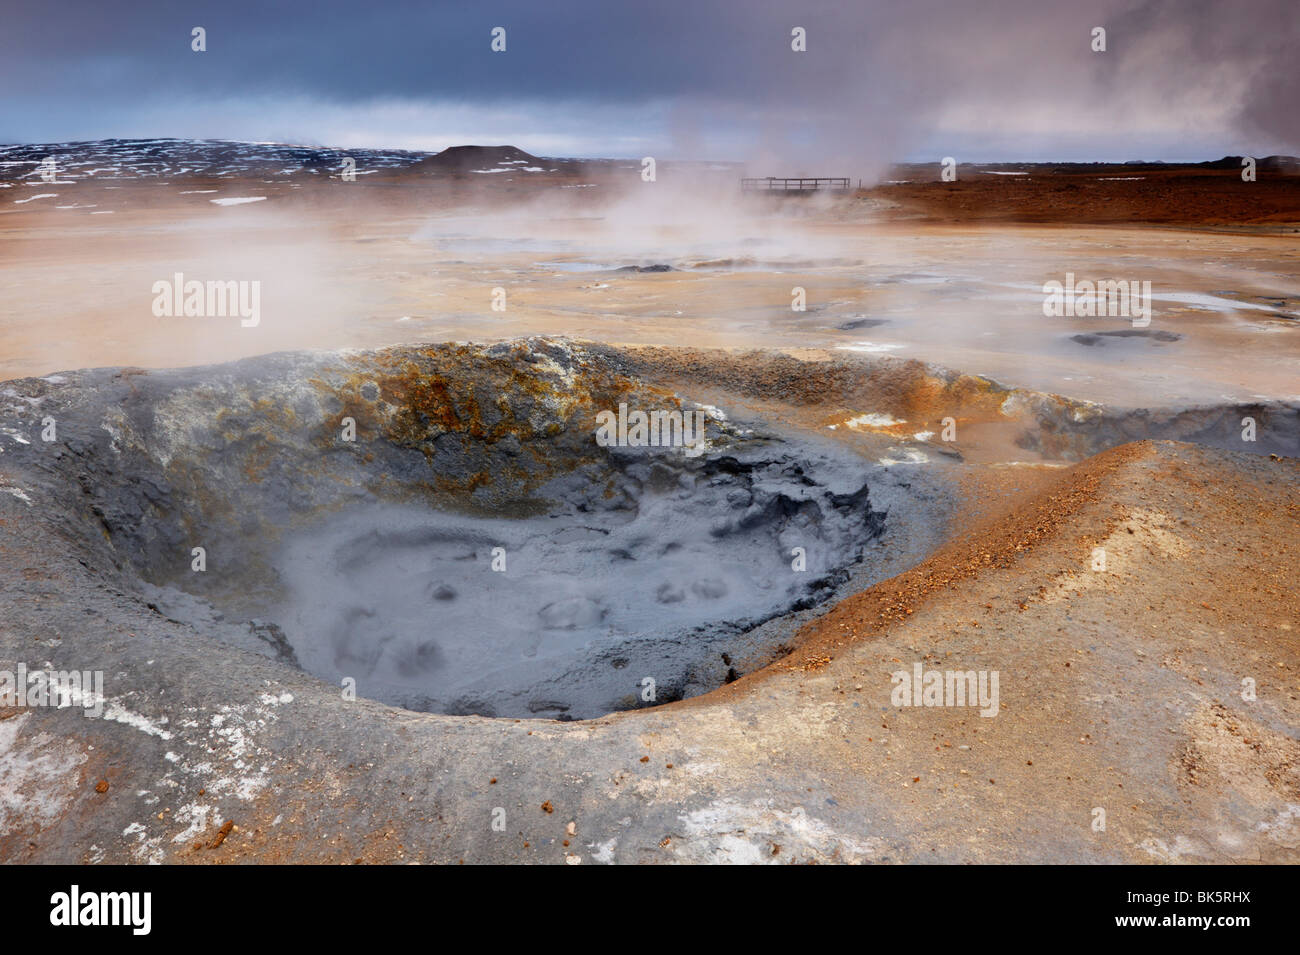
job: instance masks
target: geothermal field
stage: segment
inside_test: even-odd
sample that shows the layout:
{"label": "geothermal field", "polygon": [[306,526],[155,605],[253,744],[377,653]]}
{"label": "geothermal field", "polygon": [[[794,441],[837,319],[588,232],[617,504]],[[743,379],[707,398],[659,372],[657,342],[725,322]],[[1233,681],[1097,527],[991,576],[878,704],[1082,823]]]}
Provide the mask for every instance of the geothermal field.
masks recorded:
{"label": "geothermal field", "polygon": [[1295,0],[674,0],[654,3],[404,0],[66,3],[9,5],[0,16],[0,897],[9,935],[50,931],[54,946],[136,938],[318,948],[383,944],[390,929],[455,914],[498,944],[551,942],[557,917],[579,913],[585,938],[671,945],[682,896],[666,883],[644,913],[614,879],[577,898],[541,892],[527,865],[559,865],[577,888],[592,865],[884,865],[854,882],[868,919],[944,942],[1184,928],[1241,948],[1253,928],[1294,929],[1285,867],[1300,863],[1300,16]]}
{"label": "geothermal field", "polygon": [[639,162],[541,158],[511,146],[461,147],[430,154],[179,140],[113,141],[0,148],[0,680],[0,861],[49,863],[376,862],[1295,862],[1300,844],[1300,182],[1296,161],[1273,156],[1246,185],[1238,157],[1199,165],[1028,164],[895,167],[879,181],[836,190],[743,188],[738,165],[663,162],[648,181]]}

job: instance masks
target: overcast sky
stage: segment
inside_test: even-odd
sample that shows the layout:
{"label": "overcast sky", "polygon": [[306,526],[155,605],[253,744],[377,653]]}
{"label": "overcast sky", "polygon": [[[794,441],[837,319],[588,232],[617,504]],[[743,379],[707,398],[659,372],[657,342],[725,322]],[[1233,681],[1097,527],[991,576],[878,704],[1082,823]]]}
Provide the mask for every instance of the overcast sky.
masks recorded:
{"label": "overcast sky", "polygon": [[[15,3],[0,24],[0,142],[26,142],[170,136],[429,149],[464,143],[510,143],[543,155],[780,160],[789,172],[854,173],[891,159],[1026,160],[1198,160],[1232,154],[1300,153],[1300,0],[513,0],[394,2],[355,0],[189,3],[177,0]],[[791,51],[791,29],[806,28],[807,52]],[[205,27],[207,52],[191,51],[191,29]],[[506,52],[491,52],[491,29],[506,28]],[[1107,52],[1091,51],[1091,31],[1106,27]]]}

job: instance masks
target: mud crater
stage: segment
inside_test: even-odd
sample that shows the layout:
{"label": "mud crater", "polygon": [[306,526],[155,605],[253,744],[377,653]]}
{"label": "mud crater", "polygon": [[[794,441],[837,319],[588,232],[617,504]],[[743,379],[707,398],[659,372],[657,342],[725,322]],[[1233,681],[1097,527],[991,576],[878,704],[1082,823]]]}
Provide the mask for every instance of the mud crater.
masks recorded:
{"label": "mud crater", "polygon": [[[931,551],[959,521],[948,467],[961,457],[927,441],[839,431],[757,417],[743,421],[678,395],[707,380],[741,403],[780,402],[823,424],[818,408],[891,411],[919,430],[943,413],[958,416],[967,432],[981,424],[1048,461],[1072,461],[1126,441],[1160,437],[1273,454],[1298,454],[1300,408],[1275,402],[1174,410],[1110,409],[905,362],[855,359],[810,366],[791,358],[640,350],[532,339],[491,345],[406,346],[374,352],[268,355],[224,365],[174,370],[99,369],[7,383],[0,391],[0,426],[8,484],[48,531],[76,544],[82,563],[116,591],[138,595],[143,607],[186,625],[195,638],[244,647],[386,703],[439,713],[576,719],[698,695],[772,662],[820,604],[894,574]],[[678,448],[601,448],[595,439],[596,413],[623,405],[640,410],[706,411],[705,443],[694,456]],[[58,441],[42,442],[32,422],[58,421]],[[1246,416],[1257,425],[1257,441],[1241,440]]]}
{"label": "mud crater", "polygon": [[[884,525],[884,512],[871,507],[864,460],[831,441],[733,421],[711,408],[702,449],[601,447],[595,441],[595,413],[619,406],[692,410],[694,404],[642,382],[613,356],[537,341],[487,347],[441,346],[342,356],[291,353],[178,372],[87,371],[76,389],[56,389],[64,448],[49,457],[81,499],[66,515],[66,532],[80,536],[96,564],[112,564],[157,613],[193,626],[197,634],[253,649],[339,685],[352,680],[357,695],[421,711],[513,717],[586,718],[696,695],[736,677],[735,659],[760,666],[781,651],[768,622],[830,599]],[[203,548],[204,570],[194,570],[195,547]]]}

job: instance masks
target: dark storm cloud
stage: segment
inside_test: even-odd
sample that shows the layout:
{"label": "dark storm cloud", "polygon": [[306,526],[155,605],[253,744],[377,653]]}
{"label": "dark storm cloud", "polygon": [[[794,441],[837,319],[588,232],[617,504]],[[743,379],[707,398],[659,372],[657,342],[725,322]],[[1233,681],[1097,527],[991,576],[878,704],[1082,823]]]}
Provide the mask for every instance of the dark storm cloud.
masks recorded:
{"label": "dark storm cloud", "polygon": [[[702,92],[727,96],[740,94],[778,66],[777,55],[788,50],[788,30],[769,4],[703,2],[634,4],[614,2],[375,3],[325,0],[295,4],[130,2],[78,8],[71,20],[52,21],[40,7],[20,7],[0,40],[0,52],[43,90],[86,91],[83,72],[90,68],[111,81],[115,93],[168,89],[213,94],[263,93],[269,88],[343,100],[388,96],[469,98],[575,96],[625,100]],[[190,29],[196,25],[207,29],[208,53],[200,57],[190,52]],[[490,30],[499,25],[508,31],[508,54],[496,55],[489,49]],[[847,53],[847,37],[826,31],[819,42]]]}
{"label": "dark storm cloud", "polygon": [[[1295,0],[909,0],[902,2],[707,0],[630,3],[617,0],[385,3],[354,2],[184,4],[128,1],[122,4],[61,3],[57,19],[44,6],[20,5],[6,15],[0,50],[6,81],[0,102],[0,138],[11,140],[109,135],[103,125],[117,123],[120,135],[165,135],[181,124],[185,134],[258,138],[285,127],[302,140],[387,133],[402,146],[400,122],[375,112],[376,104],[402,104],[431,137],[450,124],[448,106],[470,111],[494,132],[524,117],[590,153],[612,153],[669,138],[679,151],[743,149],[787,155],[814,149],[824,156],[886,159],[910,151],[1134,157],[1142,151],[1245,148],[1249,135],[1269,144],[1297,144],[1300,20]],[[1108,28],[1108,52],[1092,53],[1088,36],[1095,25]],[[191,53],[188,37],[194,25],[207,29],[207,53]],[[490,52],[490,29],[507,28],[507,53]],[[808,52],[790,51],[790,29],[807,28]]]}

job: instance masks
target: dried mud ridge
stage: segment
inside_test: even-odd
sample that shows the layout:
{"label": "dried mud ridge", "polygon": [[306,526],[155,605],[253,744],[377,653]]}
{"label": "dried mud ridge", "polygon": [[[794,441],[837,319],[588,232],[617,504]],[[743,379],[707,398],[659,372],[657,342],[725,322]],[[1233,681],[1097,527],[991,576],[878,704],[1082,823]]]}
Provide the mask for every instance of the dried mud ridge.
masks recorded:
{"label": "dried mud ridge", "polygon": [[[538,339],[488,347],[444,345],[349,354],[288,354],[187,371],[94,370],[0,384],[0,664],[103,670],[105,717],[89,720],[75,707],[0,710],[0,860],[45,862],[398,861],[1287,861],[1300,849],[1297,490],[1295,408],[1274,405],[1124,413],[910,362],[604,346]],[[498,627],[463,631],[491,644],[478,685],[435,686],[428,675],[456,670],[456,646],[427,649],[389,633],[451,615],[462,600],[476,616],[534,614],[544,642],[513,671],[494,664],[526,646]],[[648,407],[716,405],[699,458],[597,446],[588,415],[623,401]],[[916,663],[1002,671],[1001,715],[890,706],[890,672]],[[519,605],[489,609],[454,572],[473,565],[477,581],[503,538]],[[374,666],[349,701],[328,667],[341,650],[318,623],[360,607],[345,630],[371,639],[341,646],[346,667]],[[789,583],[790,535],[815,542],[799,584],[745,592],[737,579],[691,588],[743,560],[743,578]],[[1121,443],[1067,470],[997,469],[990,447],[1068,462]],[[964,437],[949,454],[910,433],[954,416]],[[868,412],[907,422],[860,432],[826,426]],[[419,713],[374,702],[385,698],[415,709],[515,712],[522,720]],[[554,575],[578,565],[595,594],[561,594]],[[673,579],[674,541],[720,547],[683,555],[691,573]],[[587,643],[610,620],[628,637],[593,653]],[[208,545],[208,571],[188,570],[193,540]],[[664,674],[656,701],[640,699],[641,677]],[[1240,441],[1240,416],[1257,417],[1258,442]],[[1096,547],[1110,555],[1105,575],[1088,570]],[[1110,813],[1106,835],[1090,828],[1096,806]],[[1166,435],[1206,445],[1124,442]],[[615,536],[641,534],[627,561]],[[507,832],[491,829],[493,807],[506,809]],[[40,441],[43,418],[57,421],[57,440]],[[1255,681],[1257,700],[1241,699],[1242,677]],[[350,416],[360,440],[337,440]]]}

